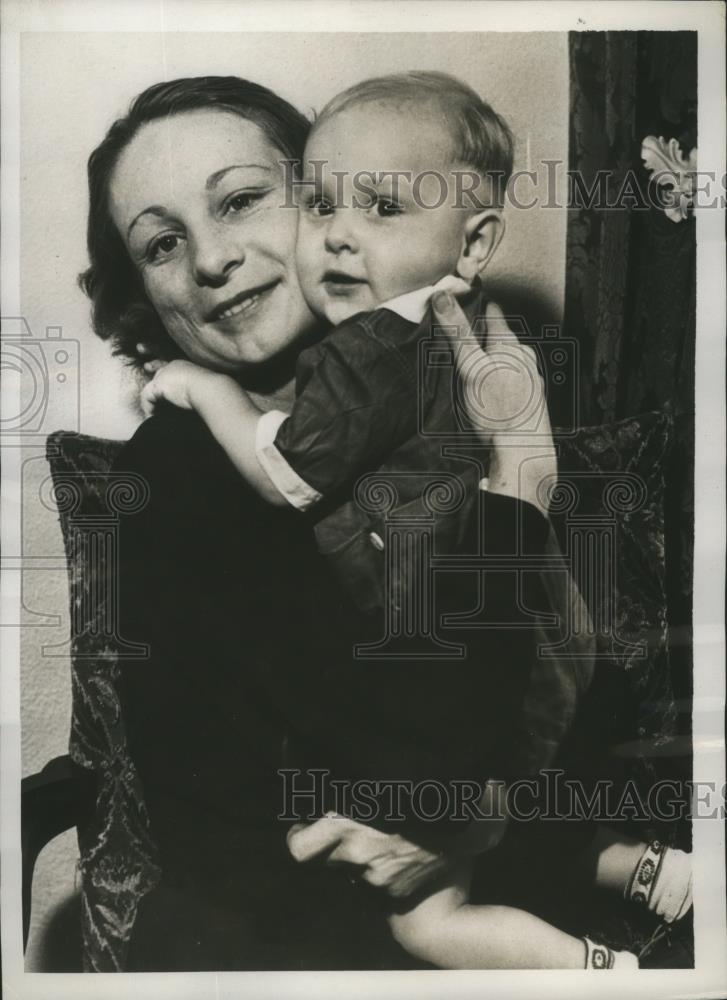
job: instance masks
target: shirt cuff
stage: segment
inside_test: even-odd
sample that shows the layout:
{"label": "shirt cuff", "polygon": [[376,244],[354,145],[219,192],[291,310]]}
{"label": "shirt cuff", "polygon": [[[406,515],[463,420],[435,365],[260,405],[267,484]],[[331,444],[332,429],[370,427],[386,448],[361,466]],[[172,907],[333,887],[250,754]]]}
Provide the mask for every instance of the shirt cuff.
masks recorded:
{"label": "shirt cuff", "polygon": [[550,521],[538,508],[529,502],[513,497],[508,494],[493,493],[488,490],[489,481],[485,478],[479,481],[479,490],[487,495],[486,508],[491,527],[485,534],[485,555],[544,555],[546,543],[550,530]]}
{"label": "shirt cuff", "polygon": [[268,476],[284,498],[294,507],[302,511],[307,510],[321,499],[322,495],[301,478],[282,455],[275,445],[275,439],[281,426],[288,418],[287,414],[274,410],[263,414],[256,425],[255,447],[258,460]]}

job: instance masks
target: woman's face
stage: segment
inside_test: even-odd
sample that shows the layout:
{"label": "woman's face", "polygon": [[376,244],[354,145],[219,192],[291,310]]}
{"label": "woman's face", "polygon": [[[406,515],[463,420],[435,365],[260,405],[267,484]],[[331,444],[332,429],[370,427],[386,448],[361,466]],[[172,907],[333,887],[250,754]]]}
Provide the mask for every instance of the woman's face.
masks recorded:
{"label": "woman's face", "polygon": [[145,288],[169,335],[191,360],[219,371],[232,371],[272,358],[313,324],[313,318],[301,294],[294,265],[298,210],[286,206],[281,152],[274,148],[258,126],[230,112],[202,109],[146,123],[124,150],[113,172],[110,185],[111,215],[144,281]]}

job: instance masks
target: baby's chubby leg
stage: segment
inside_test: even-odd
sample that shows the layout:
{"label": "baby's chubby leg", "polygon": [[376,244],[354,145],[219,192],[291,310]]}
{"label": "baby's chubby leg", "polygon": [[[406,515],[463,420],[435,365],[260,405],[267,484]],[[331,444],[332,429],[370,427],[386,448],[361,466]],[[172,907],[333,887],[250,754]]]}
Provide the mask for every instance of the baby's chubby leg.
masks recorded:
{"label": "baby's chubby leg", "polygon": [[452,920],[457,920],[458,911],[468,903],[472,871],[472,865],[463,866],[448,877],[438,881],[436,890],[408,910],[391,914],[387,920],[395,940],[408,952],[419,959],[444,968],[459,968],[455,956],[445,955],[445,941],[449,934],[448,928]]}
{"label": "baby's chubby leg", "polygon": [[572,937],[527,912],[510,907],[498,905],[471,906],[468,901],[472,867],[459,868],[446,882],[440,882],[437,890],[406,912],[389,915],[389,925],[395,938],[404,949],[419,959],[440,967],[452,969],[561,968],[583,969],[585,965],[585,945],[583,939]]}

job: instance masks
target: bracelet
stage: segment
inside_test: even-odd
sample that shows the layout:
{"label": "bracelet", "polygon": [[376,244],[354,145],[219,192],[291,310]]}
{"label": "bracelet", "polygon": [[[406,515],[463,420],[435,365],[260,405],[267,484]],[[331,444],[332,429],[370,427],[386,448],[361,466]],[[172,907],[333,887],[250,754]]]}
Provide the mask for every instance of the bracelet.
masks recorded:
{"label": "bracelet", "polygon": [[639,905],[648,906],[649,901],[665,855],[667,847],[658,840],[653,840],[645,849],[624,892],[624,897]]}
{"label": "bracelet", "polygon": [[585,969],[612,969],[614,964],[614,955],[611,949],[604,945],[596,944],[586,937],[582,937],[586,948]]}

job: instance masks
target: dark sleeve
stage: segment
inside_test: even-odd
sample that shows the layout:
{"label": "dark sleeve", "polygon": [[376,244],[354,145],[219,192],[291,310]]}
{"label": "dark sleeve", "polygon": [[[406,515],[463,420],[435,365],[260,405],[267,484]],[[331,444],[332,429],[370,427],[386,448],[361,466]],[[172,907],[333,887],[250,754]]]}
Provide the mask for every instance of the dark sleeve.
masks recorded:
{"label": "dark sleeve", "polygon": [[211,575],[214,571],[206,554],[211,550],[214,531],[222,532],[222,516],[233,515],[232,498],[236,496],[234,470],[197,415],[165,406],[141,425],[122,451],[115,464],[115,471],[132,473],[143,478],[147,486],[148,500],[141,510],[120,518],[120,601],[124,627],[140,641],[168,642],[171,635],[191,635],[197,615],[189,616],[194,609],[199,610],[200,595],[206,594],[201,575]]}
{"label": "dark sleeve", "polygon": [[[172,665],[187,662],[176,651],[184,646],[191,651],[198,644],[196,627],[201,609],[194,606],[196,594],[207,592],[201,580],[198,589],[193,585],[192,574],[204,566],[193,553],[197,535],[188,531],[185,510],[189,491],[179,488],[185,477],[195,483],[195,448],[191,441],[197,428],[196,420],[183,419],[181,414],[161,405],[155,415],[143,423],[120,453],[113,471],[143,477],[149,498],[142,508],[119,519],[119,566],[117,580],[121,633],[126,640],[144,644],[149,649],[146,659],[124,659],[120,664],[120,693],[129,750],[144,787],[145,797],[155,823],[155,808],[168,775],[175,772],[185,732],[195,732],[185,696],[185,683],[175,683]],[[185,438],[191,445],[185,457],[183,442]]]}
{"label": "dark sleeve", "polygon": [[483,490],[481,494],[483,536],[482,541],[482,554],[497,561],[498,571],[486,573],[484,579],[484,602],[491,620],[500,619],[507,622],[517,622],[522,617],[521,625],[527,627],[528,615],[519,607],[522,600],[528,609],[545,611],[547,604],[542,591],[541,575],[533,572],[522,572],[522,559],[544,556],[549,534],[549,521],[533,504],[505,495]]}
{"label": "dark sleeve", "polygon": [[299,379],[299,391],[291,415],[279,429],[275,442],[276,448],[301,479],[324,496],[354,480],[362,473],[379,465],[383,457],[416,432],[416,384],[401,355],[393,346],[373,337],[357,322],[339,328],[320,345],[306,352],[303,361],[303,377]]}
{"label": "dark sleeve", "polygon": [[[521,594],[527,608],[541,613],[533,632],[532,660],[519,712],[503,750],[507,778],[532,777],[544,768],[551,767],[573,724],[576,714],[593,678],[595,647],[593,629],[587,609],[572,576],[571,568],[563,555],[551,522],[534,507],[526,502],[488,493],[485,497],[485,550],[487,555],[502,557],[512,553],[515,567],[520,556],[547,556],[540,570],[523,573]],[[501,584],[490,582],[485,599],[496,609],[504,596],[497,592]]]}
{"label": "dark sleeve", "polygon": [[[233,751],[224,743],[238,730],[224,724],[233,681],[223,672],[238,673],[247,648],[239,641],[246,624],[244,614],[250,600],[245,569],[249,562],[237,539],[257,517],[257,498],[241,500],[245,485],[197,415],[161,405],[156,414],[142,425],[121,452],[114,469],[143,477],[148,487],[148,501],[142,509],[119,518],[118,593],[121,633],[127,640],[146,644],[150,653],[145,660],[127,659],[121,662],[121,690],[129,748],[143,781],[148,803],[159,801],[162,793],[173,782],[200,796],[203,782],[212,787],[220,760]],[[260,516],[265,516],[265,507],[260,500]]]}
{"label": "dark sleeve", "polygon": [[550,529],[549,522],[537,508],[528,502],[484,490],[485,524],[484,551],[486,555],[497,556],[540,555],[544,553]]}

